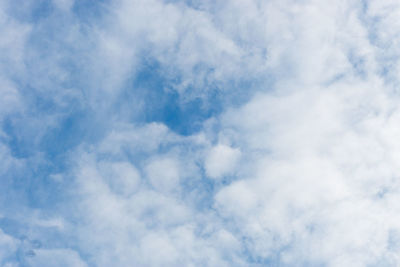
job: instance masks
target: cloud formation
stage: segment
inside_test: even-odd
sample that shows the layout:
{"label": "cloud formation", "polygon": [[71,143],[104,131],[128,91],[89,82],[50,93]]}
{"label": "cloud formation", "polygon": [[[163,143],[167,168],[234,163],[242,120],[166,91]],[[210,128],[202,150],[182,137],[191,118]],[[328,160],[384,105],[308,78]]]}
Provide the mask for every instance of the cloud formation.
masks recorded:
{"label": "cloud formation", "polygon": [[398,105],[399,31],[397,19],[400,7],[396,1],[296,1],[290,0],[168,1],[164,0],[104,1],[4,1],[0,3],[0,147],[0,266],[376,266],[397,266],[400,262],[399,187],[399,110]]}

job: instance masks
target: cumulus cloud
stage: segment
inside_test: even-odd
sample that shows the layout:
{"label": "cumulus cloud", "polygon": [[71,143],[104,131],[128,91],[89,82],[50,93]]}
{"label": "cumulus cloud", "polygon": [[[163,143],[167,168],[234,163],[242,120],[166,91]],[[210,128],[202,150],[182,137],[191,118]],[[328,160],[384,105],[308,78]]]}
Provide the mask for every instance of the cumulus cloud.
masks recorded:
{"label": "cumulus cloud", "polygon": [[28,1],[20,5],[8,0],[0,2],[0,51],[0,141],[0,264],[6,266],[322,266],[399,266],[399,168],[398,47],[398,2],[389,0],[371,1],[247,1],[101,1],[89,6],[89,1]]}
{"label": "cumulus cloud", "polygon": [[235,171],[236,165],[239,159],[240,155],[240,150],[232,148],[226,145],[218,144],[210,150],[206,158],[205,163],[205,167],[207,175],[213,178],[220,178],[224,176],[224,175],[228,175]]}
{"label": "cumulus cloud", "polygon": [[152,186],[156,189],[160,191],[166,190],[169,191],[175,189],[179,184],[179,167],[176,161],[172,159],[167,158],[163,159],[155,159],[148,163],[145,167],[145,171],[148,179]]}

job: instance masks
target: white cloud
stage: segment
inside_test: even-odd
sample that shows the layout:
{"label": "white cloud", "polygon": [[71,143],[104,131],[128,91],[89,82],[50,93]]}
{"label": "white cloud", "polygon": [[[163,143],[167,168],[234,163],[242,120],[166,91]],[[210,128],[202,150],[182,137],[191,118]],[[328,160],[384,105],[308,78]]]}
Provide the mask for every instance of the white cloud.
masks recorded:
{"label": "white cloud", "polygon": [[[102,142],[95,154],[109,153],[118,158],[128,149],[142,153],[136,165],[147,183],[127,201],[118,197],[101,178],[99,171],[92,167],[78,175],[90,220],[102,223],[80,230],[101,244],[121,242],[119,257],[122,265],[130,260],[127,254],[138,253],[145,255],[137,261],[151,266],[184,264],[222,266],[229,262],[234,265],[250,265],[257,261],[291,265],[363,266],[398,261],[394,251],[386,248],[398,229],[396,210],[398,151],[395,122],[397,117],[396,101],[387,94],[385,79],[380,76],[380,53],[371,41],[361,5],[343,0],[330,6],[318,1],[295,2],[291,1],[206,3],[196,10],[184,5],[163,4],[155,1],[150,4],[138,1],[115,6],[118,20],[111,28],[119,29],[120,35],[112,36],[104,35],[106,40],[117,43],[116,52],[135,59],[135,52],[122,52],[140,36],[151,47],[152,55],[163,64],[173,62],[165,71],[172,69],[184,77],[178,88],[183,98],[194,96],[181,88],[194,83],[205,92],[208,82],[228,81],[272,75],[276,81],[263,87],[245,104],[238,107],[226,106],[221,116],[210,120],[217,128],[207,127],[206,140],[193,144],[195,138],[185,138],[172,134],[161,124],[151,124],[141,128],[130,127],[115,128]],[[203,164],[208,177],[217,179],[236,174],[235,181],[225,185],[209,180],[215,191],[197,190],[198,198],[188,198],[185,194],[186,186],[197,179],[199,170],[185,166]],[[96,262],[105,266],[114,255],[105,245],[97,252],[104,257]],[[198,210],[198,203],[191,202],[202,197],[216,210]],[[194,71],[201,64],[216,70],[211,74]],[[100,237],[96,234],[107,228],[114,228],[114,234]],[[222,142],[208,149],[216,135]],[[127,232],[136,237],[135,242],[125,236]],[[116,78],[124,72],[117,69]],[[158,18],[150,21],[145,15]],[[146,12],[137,14],[138,7]],[[182,148],[191,143],[190,149]]]}
{"label": "white cloud", "polygon": [[159,191],[170,191],[176,189],[179,185],[180,176],[179,169],[179,164],[174,159],[168,158],[163,158],[159,159],[155,159],[150,162],[146,165],[145,170],[147,177],[154,188]]}
{"label": "white cloud", "polygon": [[219,144],[213,147],[212,147],[207,156],[205,160],[205,166],[206,172],[209,177],[218,179],[224,177],[222,176],[233,174],[237,166],[236,166],[240,156],[240,150],[236,149],[226,145]]}
{"label": "white cloud", "polygon": [[14,259],[14,255],[17,250],[19,241],[10,236],[6,234],[0,229],[0,264],[4,265],[9,264],[11,265],[11,261],[15,260]]}
{"label": "white cloud", "polygon": [[128,162],[116,162],[112,163],[106,162],[100,162],[99,168],[103,177],[104,177],[110,186],[112,190],[119,194],[126,196],[131,195],[137,191],[140,184],[140,175],[137,169]]}
{"label": "white cloud", "polygon": [[[59,210],[26,215],[32,221],[27,229],[37,236],[47,236],[35,228],[52,229],[66,239],[54,246],[34,250],[35,256],[27,260],[34,266],[86,266],[79,254],[84,255],[88,265],[105,266],[244,266],[259,265],[399,266],[399,175],[400,159],[398,91],[398,14],[400,6],[396,1],[370,1],[363,6],[359,1],[336,1],[332,3],[321,1],[202,1],[194,3],[137,0],[109,2],[97,25],[84,27],[74,20],[68,21],[72,25],[54,38],[47,37],[49,48],[44,55],[32,47],[28,57],[24,48],[30,32],[41,28],[17,22],[0,9],[0,25],[4,26],[0,71],[0,121],[10,114],[21,112],[21,130],[16,136],[38,145],[49,128],[58,126],[58,120],[76,103],[79,109],[89,109],[101,123],[102,132],[91,140],[81,138],[78,145],[67,148],[68,153],[60,153],[65,161],[54,173],[39,175],[28,182],[56,182],[66,200]],[[142,105],[158,105],[158,103],[142,103],[133,95],[126,104],[129,115],[117,110],[124,91],[131,91],[130,83],[147,59],[160,65],[159,73],[168,88],[177,91],[180,101],[201,97],[204,102],[218,94],[221,113],[210,118],[195,136],[181,136],[160,122],[135,121],[135,114],[142,112]],[[8,134],[2,132],[0,148],[0,175],[7,174],[26,165],[36,172],[40,166],[52,166],[53,160],[35,154],[36,159],[17,160],[12,155]],[[36,97],[47,96],[57,108],[30,114],[25,107],[27,100],[14,81],[16,76],[40,92]],[[5,264],[16,251],[20,241],[0,231],[0,262]],[[76,68],[84,73],[74,80],[63,64],[76,53],[79,58]],[[56,1],[58,8],[71,11],[74,1]],[[24,63],[37,62],[35,75],[29,75]],[[246,97],[235,102],[230,97],[235,94]],[[5,185],[10,188],[14,181],[7,178]],[[8,75],[7,66],[19,75]],[[86,44],[84,30],[91,30]],[[59,50],[67,46],[74,52]],[[76,252],[66,246],[72,243]],[[77,49],[86,45],[93,49]]]}

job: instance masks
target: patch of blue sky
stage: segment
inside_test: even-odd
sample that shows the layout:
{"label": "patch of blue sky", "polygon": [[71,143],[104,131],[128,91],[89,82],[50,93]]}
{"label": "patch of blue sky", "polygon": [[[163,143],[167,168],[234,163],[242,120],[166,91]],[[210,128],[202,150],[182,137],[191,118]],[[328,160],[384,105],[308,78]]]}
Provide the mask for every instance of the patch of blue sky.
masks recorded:
{"label": "patch of blue sky", "polygon": [[103,17],[104,13],[107,13],[108,7],[108,6],[111,2],[111,0],[83,0],[81,1],[74,1],[74,3],[72,9],[73,13],[78,17],[79,17],[82,22],[90,24],[94,21],[98,21],[98,19]]}
{"label": "patch of blue sky", "polygon": [[[138,122],[160,122],[165,124],[173,131],[184,136],[194,134],[202,129],[204,122],[212,117],[216,117],[228,106],[239,106],[249,100],[252,95],[253,89],[260,85],[260,81],[243,79],[238,81],[232,80],[224,81],[223,85],[216,82],[208,83],[206,80],[201,89],[202,93],[199,94],[196,83],[183,88],[188,98],[182,98],[182,94],[178,93],[176,88],[180,86],[182,79],[178,74],[168,70],[169,66],[164,66],[152,59],[144,59],[137,73],[132,76],[125,85],[119,99],[115,105],[115,109],[120,109],[120,112],[128,112],[130,106],[133,111],[132,120]],[[205,72],[210,75],[214,70],[205,66],[195,66],[194,73],[201,73]],[[270,83],[263,80],[264,85]],[[231,90],[224,90],[228,88]]]}
{"label": "patch of blue sky", "polygon": [[367,76],[367,72],[366,61],[365,57],[359,56],[357,55],[355,51],[350,51],[348,55],[349,62],[352,64],[353,70],[356,74],[356,76],[360,77],[361,79],[365,79]]}
{"label": "patch of blue sky", "polygon": [[[130,78],[123,88],[118,100],[113,107],[120,112],[129,112],[129,109],[134,111],[131,117],[132,122],[141,123],[158,122],[163,123],[168,126],[171,130],[183,135],[190,135],[200,130],[203,122],[213,116],[217,115],[221,110],[221,106],[219,102],[219,93],[214,89],[206,99],[199,97],[186,100],[180,98],[180,94],[173,89],[180,77],[172,77],[163,73],[163,67],[151,59],[151,62],[147,62],[141,65],[139,71]],[[185,90],[190,90],[190,88],[185,88]],[[207,107],[204,103],[208,103]]]}
{"label": "patch of blue sky", "polygon": [[[36,24],[48,19],[56,14],[59,16],[65,15],[57,11],[57,7],[55,1],[49,0],[38,0],[32,1],[16,0],[7,6],[7,13],[22,22],[26,22]],[[74,15],[84,24],[91,24],[99,18],[107,10],[107,6],[110,1],[108,0],[82,0],[80,1],[74,1],[71,7]],[[57,22],[56,20],[53,22]]]}
{"label": "patch of blue sky", "polygon": [[25,22],[32,23],[36,23],[50,16],[54,12],[54,7],[51,0],[26,1],[22,0],[16,0],[7,6],[8,8],[7,13],[20,21]]}

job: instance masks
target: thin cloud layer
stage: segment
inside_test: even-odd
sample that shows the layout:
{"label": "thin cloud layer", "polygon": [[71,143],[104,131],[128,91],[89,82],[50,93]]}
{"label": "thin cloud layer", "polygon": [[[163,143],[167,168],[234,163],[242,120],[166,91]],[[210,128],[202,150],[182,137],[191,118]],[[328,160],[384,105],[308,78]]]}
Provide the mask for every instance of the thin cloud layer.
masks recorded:
{"label": "thin cloud layer", "polygon": [[400,264],[399,183],[398,170],[400,166],[398,73],[399,65],[398,41],[400,29],[397,19],[400,7],[396,1],[261,1],[252,0],[244,1],[88,1],[4,1],[0,3],[0,197],[0,266],[371,266],[396,266]]}

